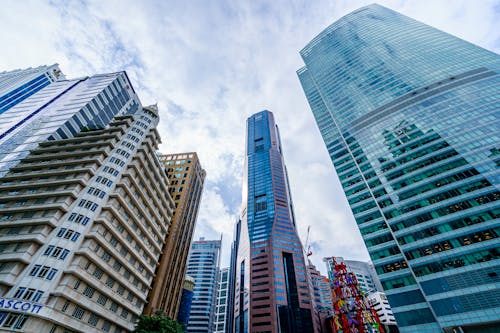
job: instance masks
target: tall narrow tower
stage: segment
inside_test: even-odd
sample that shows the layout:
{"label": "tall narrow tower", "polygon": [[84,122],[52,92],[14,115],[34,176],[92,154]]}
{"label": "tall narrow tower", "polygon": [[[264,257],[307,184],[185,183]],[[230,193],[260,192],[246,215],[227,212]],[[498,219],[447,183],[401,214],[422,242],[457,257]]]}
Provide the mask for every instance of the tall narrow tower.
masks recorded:
{"label": "tall narrow tower", "polygon": [[313,332],[313,326],[310,294],[306,274],[305,262],[301,243],[297,233],[286,168],[284,162],[278,128],[274,121],[273,114],[267,110],[252,115],[247,121],[247,131],[242,220],[236,268],[235,299],[235,332]]}
{"label": "tall narrow tower", "polygon": [[188,256],[201,200],[204,181],[206,173],[202,168],[196,152],[185,153],[167,154],[160,156],[160,160],[166,169],[169,182],[169,193],[174,201],[175,207],[173,213],[171,227],[162,251],[162,256],[153,281],[152,288],[148,298],[148,303],[144,310],[144,314],[151,314],[160,311],[170,318],[176,318],[179,310],[185,277]]}
{"label": "tall narrow tower", "polygon": [[221,245],[221,240],[206,240],[200,237],[200,240],[193,242],[189,256],[186,274],[194,278],[194,292],[189,319],[186,330],[189,333],[212,333],[214,330],[214,326],[217,297],[217,292],[219,268]]}

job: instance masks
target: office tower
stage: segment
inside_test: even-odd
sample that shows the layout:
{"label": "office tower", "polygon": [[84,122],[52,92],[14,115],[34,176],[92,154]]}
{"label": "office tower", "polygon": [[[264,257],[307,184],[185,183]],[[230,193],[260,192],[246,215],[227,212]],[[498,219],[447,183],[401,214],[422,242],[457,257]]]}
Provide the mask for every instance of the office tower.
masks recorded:
{"label": "office tower", "polygon": [[[383,291],[383,289],[377,275],[373,265],[368,262],[359,261],[351,260],[346,260],[342,257],[335,257],[335,260],[340,263],[344,263],[347,267],[349,271],[355,274],[359,285],[365,295],[377,291]],[[330,258],[324,258],[324,260],[328,260]]]}
{"label": "office tower", "polygon": [[331,287],[333,308],[333,316],[328,318],[330,330],[326,332],[339,333],[356,333],[360,332],[385,333],[383,327],[381,327],[377,312],[371,307],[362,290],[358,282],[355,274],[349,270],[345,263],[336,260],[336,258],[323,258],[326,263]]}
{"label": "office tower", "polygon": [[0,114],[1,114],[8,110],[55,81],[65,79],[57,64],[49,66],[40,66],[36,68],[32,68],[1,72],[0,75]]}
{"label": "office tower", "polygon": [[236,267],[238,255],[238,247],[240,238],[241,228],[241,221],[239,218],[235,223],[234,227],[233,240],[231,244],[230,265],[229,270],[228,293],[226,321],[227,321],[226,329],[226,333],[232,333],[234,324],[234,306],[236,294],[235,289],[236,271]]}
{"label": "office tower", "polygon": [[[57,139],[68,138],[85,129],[105,127],[114,116],[133,113],[138,110],[140,102],[133,89],[125,72],[97,75],[71,80],[60,79],[49,84],[0,114],[0,177],[5,174],[42,141]],[[48,74],[41,74],[42,78]]]}
{"label": "office tower", "polygon": [[186,274],[194,278],[195,282],[194,292],[187,330],[188,333],[212,333],[214,329],[215,311],[216,307],[218,278],[221,244],[221,240],[206,240],[200,237],[200,240],[193,242],[189,256],[187,270]]}
{"label": "office tower", "polygon": [[500,290],[498,283],[500,257],[498,235],[500,199],[499,185],[500,179],[500,130],[498,113],[500,56],[378,5],[370,5],[347,15],[328,27],[310,42],[301,52],[305,65],[298,74],[309,103],[358,225],[400,328],[401,332],[477,331],[498,330],[500,318]]}
{"label": "office tower", "polygon": [[219,278],[216,303],[215,314],[214,333],[226,333],[229,322],[227,320],[228,289],[229,281],[229,267],[225,268],[222,268],[219,273]]}
{"label": "office tower", "polygon": [[201,199],[204,181],[206,173],[202,168],[196,153],[169,154],[160,155],[160,160],[165,166],[170,183],[169,192],[175,203],[175,207],[167,240],[163,247],[161,260],[156,272],[153,284],[144,313],[151,314],[160,311],[170,318],[176,318],[179,309],[187,263],[187,259],[191,244],[193,234]]}
{"label": "office tower", "polygon": [[[108,121],[105,127],[85,128],[65,138],[58,137],[57,130],[54,139],[42,142],[0,179],[0,261],[0,286],[2,310],[0,317],[0,330],[12,330],[28,332],[81,332],[102,331],[122,332],[132,330],[143,309],[167,233],[174,204],[168,193],[166,172],[155,154],[160,138],[156,128],[158,121],[158,109],[154,106],[138,108],[135,113],[116,116]],[[108,85],[86,93],[100,96],[99,91],[110,97],[130,89],[126,76],[121,72]],[[104,105],[95,111],[103,112],[114,99],[101,97]],[[129,93],[121,106],[122,112],[133,99]]]}
{"label": "office tower", "polygon": [[316,322],[316,326],[319,327],[321,332],[326,332],[329,330],[326,326],[327,318],[332,315],[333,311],[333,305],[332,294],[328,278],[322,275],[310,261],[308,267],[309,274],[311,279],[312,286],[311,290],[312,292],[314,312],[315,316],[314,319]]}
{"label": "office tower", "polygon": [[386,333],[396,333],[399,331],[393,313],[386,296],[384,292],[376,291],[367,295],[366,297],[371,307],[376,311],[379,318],[381,324],[384,328]]}
{"label": "office tower", "polygon": [[288,181],[278,129],[272,113],[268,111],[262,111],[251,116],[247,121],[246,152],[243,191],[243,210],[241,218],[241,230],[237,255],[235,293],[235,333],[260,332],[313,332],[311,300],[302,246],[296,230],[296,225]]}
{"label": "office tower", "polygon": [[177,317],[177,320],[184,328],[187,327],[188,322],[192,304],[192,299],[194,294],[194,290],[195,282],[193,278],[187,275],[185,278],[181,296],[181,300]]}

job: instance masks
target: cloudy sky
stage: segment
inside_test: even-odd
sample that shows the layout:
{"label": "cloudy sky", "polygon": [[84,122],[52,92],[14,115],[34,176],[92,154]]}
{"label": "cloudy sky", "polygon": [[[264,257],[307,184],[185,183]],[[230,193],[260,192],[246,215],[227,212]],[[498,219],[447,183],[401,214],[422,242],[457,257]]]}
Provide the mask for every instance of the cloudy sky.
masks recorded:
{"label": "cloudy sky", "polygon": [[[303,65],[298,51],[333,21],[350,12],[374,1],[350,0],[325,1],[317,0],[220,1],[212,0],[147,1],[126,0],[112,1],[31,1],[3,0],[0,15],[0,71],[57,63],[69,79],[99,73],[126,70],[144,105],[158,103],[161,114],[160,132],[163,140],[161,151],[166,153],[196,151],[199,155],[207,176],[195,237],[217,238],[224,232],[224,246],[223,264],[228,265],[228,253],[234,222],[241,208],[241,191],[246,117],[266,108],[273,112],[281,131],[300,235],[305,240],[307,225],[311,226],[311,240],[314,252],[312,261],[323,270],[322,257],[333,255],[368,261],[368,256],[295,73]],[[378,2],[383,5],[496,52],[500,54],[500,0],[399,0]]]}

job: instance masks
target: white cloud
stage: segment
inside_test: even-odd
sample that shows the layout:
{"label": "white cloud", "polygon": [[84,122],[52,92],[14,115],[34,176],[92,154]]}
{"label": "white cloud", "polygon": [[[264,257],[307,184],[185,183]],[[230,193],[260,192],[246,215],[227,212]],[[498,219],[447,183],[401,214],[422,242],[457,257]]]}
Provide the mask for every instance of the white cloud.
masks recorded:
{"label": "white cloud", "polygon": [[[307,225],[311,225],[311,240],[315,248],[313,260],[323,271],[322,256],[337,255],[355,259],[368,259],[359,234],[295,73],[302,64],[298,51],[323,29],[337,19],[351,11],[372,1],[182,1],[50,1],[3,1],[0,19],[2,53],[0,57],[4,70],[58,62],[68,78],[126,69],[144,105],[158,102],[161,114],[162,152],[197,151],[208,174],[196,234],[216,239],[224,231],[224,256],[228,257],[228,243],[232,237],[232,224],[240,209],[245,123],[246,117],[263,109],[273,110],[281,132],[300,234],[304,240]],[[499,6],[497,1],[437,0],[402,1],[380,1],[384,5],[475,43],[498,52],[500,48]]]}

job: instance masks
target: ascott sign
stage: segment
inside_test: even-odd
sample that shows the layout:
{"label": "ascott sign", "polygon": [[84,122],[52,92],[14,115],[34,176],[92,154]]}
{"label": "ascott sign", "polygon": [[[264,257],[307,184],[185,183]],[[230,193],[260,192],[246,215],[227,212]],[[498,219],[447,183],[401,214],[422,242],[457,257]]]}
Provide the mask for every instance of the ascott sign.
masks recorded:
{"label": "ascott sign", "polygon": [[42,308],[43,306],[38,304],[27,301],[24,301],[16,299],[5,299],[1,298],[0,301],[0,308],[7,309],[11,309],[19,311],[38,314]]}

